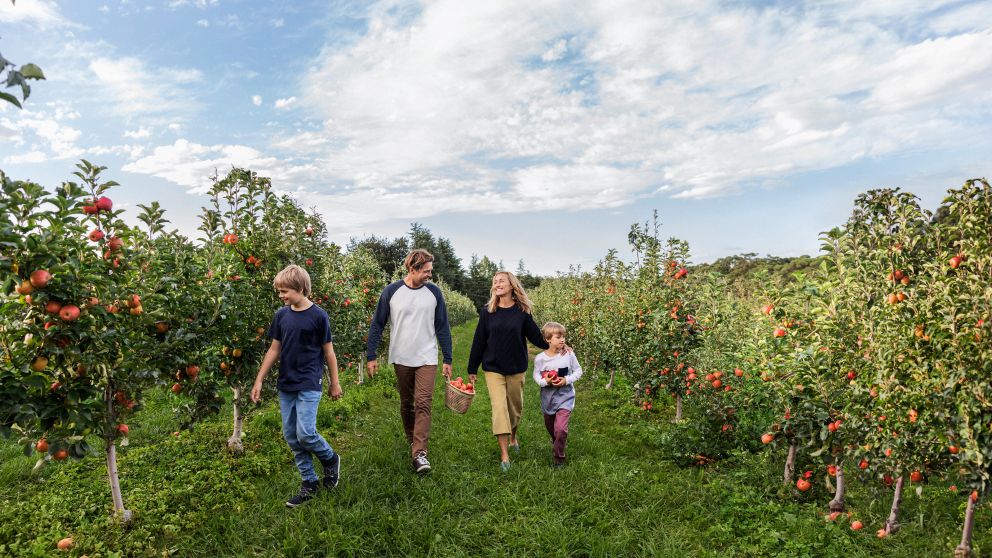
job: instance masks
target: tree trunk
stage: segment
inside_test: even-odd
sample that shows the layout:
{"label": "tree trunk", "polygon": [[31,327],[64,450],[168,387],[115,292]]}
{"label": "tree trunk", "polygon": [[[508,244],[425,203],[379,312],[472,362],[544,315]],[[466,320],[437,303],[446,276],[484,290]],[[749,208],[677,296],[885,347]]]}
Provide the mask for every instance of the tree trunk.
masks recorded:
{"label": "tree trunk", "polygon": [[116,446],[112,438],[106,439],[107,466],[108,476],[111,490],[114,510],[113,515],[123,524],[130,522],[133,517],[133,512],[124,508],[118,475],[116,453]]}
{"label": "tree trunk", "polygon": [[683,409],[683,405],[682,396],[679,392],[676,395],[676,411],[675,416],[672,422],[675,423],[680,422],[682,419]]}
{"label": "tree trunk", "polygon": [[233,432],[227,443],[228,450],[234,454],[239,455],[243,453],[243,445],[241,440],[243,433],[243,423],[244,417],[240,409],[239,401],[241,394],[241,387],[232,387],[233,393],[232,403],[233,411]]}
{"label": "tree trunk", "polygon": [[899,529],[898,516],[901,503],[903,486],[904,486],[904,475],[901,474],[899,478],[896,480],[893,498],[888,518],[885,524],[884,529],[886,535],[894,534]]}
{"label": "tree trunk", "polygon": [[615,370],[611,370],[610,377],[608,382],[605,387],[606,390],[610,390],[612,388],[615,372]]}
{"label": "tree trunk", "polygon": [[969,495],[968,499],[965,518],[963,527],[961,543],[955,550],[954,554],[955,558],[968,558],[972,555],[971,548],[971,543],[974,520],[974,513],[976,504]]}
{"label": "tree trunk", "polygon": [[784,468],[783,481],[784,485],[787,487],[792,484],[795,470],[795,462],[798,446],[797,442],[794,439],[790,444]]}
{"label": "tree trunk", "polygon": [[845,485],[843,469],[843,461],[836,463],[836,488],[834,497],[829,504],[829,510],[832,512],[843,512],[845,509]]}
{"label": "tree trunk", "polygon": [[360,360],[359,367],[357,372],[358,378],[358,385],[364,384],[365,380],[366,364],[366,357],[363,355]]}

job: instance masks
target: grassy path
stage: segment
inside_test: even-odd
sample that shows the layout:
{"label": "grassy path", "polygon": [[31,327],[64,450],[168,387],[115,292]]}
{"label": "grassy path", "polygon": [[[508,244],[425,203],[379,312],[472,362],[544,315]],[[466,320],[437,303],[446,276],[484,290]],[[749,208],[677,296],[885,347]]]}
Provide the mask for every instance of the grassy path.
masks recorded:
{"label": "grassy path", "polygon": [[[444,407],[441,381],[436,392],[430,455],[434,473],[423,478],[411,473],[391,370],[362,386],[347,386],[344,400],[324,403],[317,423],[342,457],[342,485],[298,510],[287,510],[282,503],[298,488],[299,477],[279,430],[278,408],[271,404],[252,416],[246,428],[246,456],[236,459],[216,450],[228,431],[227,416],[206,422],[191,435],[168,437],[169,420],[150,406],[121,462],[126,504],[138,511],[138,523],[124,532],[105,520],[108,496],[100,458],[62,466],[37,476],[25,472],[25,460],[5,444],[0,451],[0,555],[48,555],[57,539],[69,532],[78,540],[73,555],[106,556],[543,556],[944,556],[956,545],[959,501],[936,489],[905,497],[902,533],[889,541],[877,541],[869,530],[853,534],[845,524],[826,524],[822,517],[827,497],[798,503],[791,492],[780,490],[777,456],[742,453],[708,468],[680,468],[660,458],[657,444],[669,427],[666,419],[645,420],[632,405],[623,404],[624,386],[607,393],[591,374],[577,384],[578,398],[570,430],[568,467],[551,469],[550,446],[539,409],[537,386],[527,381],[520,438],[522,449],[508,474],[499,471],[497,446],[490,432],[489,401],[483,382],[468,414],[456,415]],[[868,525],[877,525],[888,511],[885,496],[871,508],[871,494],[856,483],[849,504]],[[464,374],[474,323],[455,328],[455,369]],[[976,545],[992,548],[987,508],[977,517]]]}

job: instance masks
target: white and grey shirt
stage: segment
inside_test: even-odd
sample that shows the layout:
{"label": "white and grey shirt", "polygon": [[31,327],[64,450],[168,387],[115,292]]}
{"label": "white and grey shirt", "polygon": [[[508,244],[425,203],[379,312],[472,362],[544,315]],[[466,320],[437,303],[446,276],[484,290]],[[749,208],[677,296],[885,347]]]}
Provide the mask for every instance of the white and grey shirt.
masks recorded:
{"label": "white and grey shirt", "polygon": [[444,364],[452,363],[452,351],[450,330],[445,302],[439,286],[429,282],[416,289],[408,287],[402,279],[390,284],[383,290],[370,326],[367,344],[367,359],[374,360],[386,323],[392,321],[388,358],[390,363],[414,367],[437,364],[438,343],[440,343]]}

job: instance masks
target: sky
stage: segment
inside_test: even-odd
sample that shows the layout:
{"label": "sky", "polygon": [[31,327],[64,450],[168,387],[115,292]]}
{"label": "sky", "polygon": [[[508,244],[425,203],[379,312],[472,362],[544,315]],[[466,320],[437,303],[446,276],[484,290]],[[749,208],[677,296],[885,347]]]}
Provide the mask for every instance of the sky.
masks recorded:
{"label": "sky", "polygon": [[844,223],[859,192],[878,187],[902,187],[933,210],[948,189],[989,173],[992,151],[992,2],[928,0],[713,1],[707,0],[335,1],[157,0],[0,0],[0,54],[17,64],[36,63],[49,78],[34,85],[24,109],[0,106],[0,168],[13,178],[34,180],[52,189],[69,178],[80,158],[108,167],[103,176],[121,183],[110,195],[133,219],[136,204],[159,199],[174,227],[194,239],[212,174],[238,166],[253,169],[324,217],[331,240],[343,245],[352,237],[404,235],[415,221],[449,240],[466,264],[473,253],[546,275],[575,266],[590,270],[612,247],[629,257],[626,239],[630,227],[659,215],[662,236],[688,240],[695,264],[745,252],[789,257],[817,253],[819,233]]}

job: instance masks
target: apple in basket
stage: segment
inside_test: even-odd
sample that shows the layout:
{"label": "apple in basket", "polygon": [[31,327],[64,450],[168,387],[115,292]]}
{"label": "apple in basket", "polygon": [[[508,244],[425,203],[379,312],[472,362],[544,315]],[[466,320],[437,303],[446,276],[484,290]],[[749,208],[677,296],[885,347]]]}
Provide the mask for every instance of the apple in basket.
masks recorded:
{"label": "apple in basket", "polygon": [[454,387],[460,391],[470,393],[474,393],[474,387],[472,383],[465,383],[461,377],[458,377],[450,384]]}

